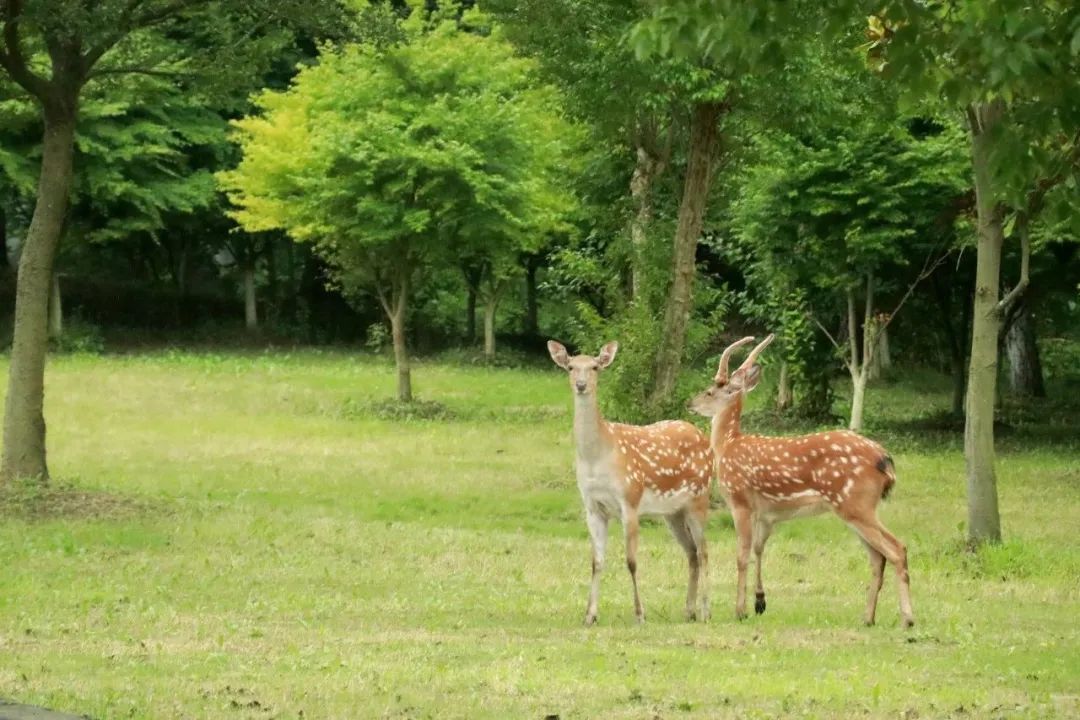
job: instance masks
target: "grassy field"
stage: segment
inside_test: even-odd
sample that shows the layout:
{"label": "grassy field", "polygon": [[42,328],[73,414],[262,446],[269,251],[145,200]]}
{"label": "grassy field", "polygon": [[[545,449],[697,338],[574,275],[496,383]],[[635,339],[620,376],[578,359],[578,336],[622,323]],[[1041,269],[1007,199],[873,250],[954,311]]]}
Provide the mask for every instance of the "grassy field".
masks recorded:
{"label": "grassy field", "polygon": [[374,401],[392,393],[394,372],[384,361],[308,351],[299,354],[184,354],[54,358],[47,372],[50,465],[59,489],[42,498],[25,488],[8,489],[0,506],[0,697],[106,718],[357,718],[376,717],[611,718],[822,717],[919,718],[1080,717],[1080,450],[1068,418],[1029,408],[1004,440],[998,468],[1006,544],[975,554],[963,552],[964,476],[958,438],[915,421],[947,406],[947,380],[925,377],[871,390],[867,413],[896,457],[900,481],[882,519],[909,547],[917,628],[899,629],[894,581],[888,570],[876,628],[859,625],[869,570],[862,547],[836,519],[828,517],[783,524],[771,539],[764,566],[769,612],[741,623],[734,620],[734,543],[730,521],[721,507],[710,524],[714,620],[706,625],[682,622],[685,559],[660,524],[645,527],[638,564],[649,623],[635,625],[620,541],[612,542],[597,628],[582,628],[590,555],[573,475],[569,389],[555,367],[508,371],[422,363],[414,377],[419,394],[446,407],[436,420],[393,420]]}

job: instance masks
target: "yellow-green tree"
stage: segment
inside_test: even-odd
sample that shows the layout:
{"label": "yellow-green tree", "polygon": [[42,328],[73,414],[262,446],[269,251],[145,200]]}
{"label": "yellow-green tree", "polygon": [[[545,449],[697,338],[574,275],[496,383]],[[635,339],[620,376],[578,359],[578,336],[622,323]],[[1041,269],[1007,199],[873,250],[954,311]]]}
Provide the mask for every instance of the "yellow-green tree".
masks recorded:
{"label": "yellow-green tree", "polygon": [[[466,257],[488,257],[493,268],[505,268],[514,252],[534,247],[562,223],[574,204],[561,177],[576,131],[561,117],[558,93],[537,81],[533,62],[519,57],[478,12],[465,13],[460,21],[449,11],[430,13],[417,9],[402,23],[401,42],[383,45],[355,45],[323,51],[319,64],[301,72],[287,91],[264,93],[257,102],[263,113],[236,122],[243,158],[235,171],[220,174],[221,182],[235,206],[234,218],[248,231],[283,229],[296,240],[309,242],[328,261],[345,295],[376,295],[390,322],[398,377],[398,399],[413,399],[406,335],[410,294],[426,268]],[[493,291],[487,301],[495,303],[499,295]]]}

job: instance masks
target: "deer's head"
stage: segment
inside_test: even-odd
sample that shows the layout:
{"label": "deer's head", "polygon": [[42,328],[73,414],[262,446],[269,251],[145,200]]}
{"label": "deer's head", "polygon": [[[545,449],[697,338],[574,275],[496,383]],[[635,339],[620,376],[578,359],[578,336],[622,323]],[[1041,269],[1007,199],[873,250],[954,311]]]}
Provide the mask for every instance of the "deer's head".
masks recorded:
{"label": "deer's head", "polygon": [[689,409],[701,415],[711,417],[720,413],[743,395],[756,387],[761,377],[761,367],[756,362],[759,355],[774,339],[775,335],[771,334],[754,348],[737,370],[729,374],[728,365],[731,356],[736,349],[753,341],[754,337],[745,337],[726,348],[721,357],[713,383],[689,402]]}
{"label": "deer's head", "polygon": [[568,371],[571,387],[574,392],[580,396],[595,394],[597,386],[599,371],[609,366],[613,361],[619,344],[613,341],[604,345],[597,356],[583,355],[569,356],[565,346],[553,340],[548,342],[547,346],[552,359],[556,365]]}

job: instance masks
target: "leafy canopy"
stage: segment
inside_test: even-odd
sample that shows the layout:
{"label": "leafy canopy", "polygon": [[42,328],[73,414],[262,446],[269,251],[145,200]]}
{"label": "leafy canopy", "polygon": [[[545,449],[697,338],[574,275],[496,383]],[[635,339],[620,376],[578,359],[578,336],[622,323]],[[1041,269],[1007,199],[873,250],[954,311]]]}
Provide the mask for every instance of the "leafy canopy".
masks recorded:
{"label": "leafy canopy", "polygon": [[[283,229],[296,239],[314,242],[318,251],[333,262],[347,287],[417,266],[421,261],[508,245],[526,247],[563,228],[574,203],[557,174],[565,171],[576,130],[559,115],[559,97],[552,88],[536,83],[534,63],[517,56],[477,12],[466,13],[461,23],[442,14],[416,11],[402,23],[403,41],[390,46],[351,45],[340,49],[324,48],[318,65],[303,69],[286,92],[265,92],[256,101],[263,114],[235,122],[243,157],[236,170],[218,175],[236,209],[232,215],[248,231]],[[462,24],[484,31],[467,33]]]}

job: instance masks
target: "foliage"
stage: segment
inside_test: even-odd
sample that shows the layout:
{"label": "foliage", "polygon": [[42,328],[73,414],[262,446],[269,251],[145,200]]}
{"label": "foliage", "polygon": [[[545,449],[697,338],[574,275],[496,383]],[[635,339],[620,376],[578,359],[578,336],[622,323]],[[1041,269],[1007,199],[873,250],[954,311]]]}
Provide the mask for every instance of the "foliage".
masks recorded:
{"label": "foliage", "polygon": [[[257,101],[264,115],[237,121],[238,137],[244,156],[237,170],[219,175],[237,209],[233,216],[248,230],[283,228],[298,240],[311,241],[332,264],[341,287],[350,295],[384,289],[391,276],[408,275],[432,262],[478,251],[502,259],[510,249],[534,246],[547,231],[560,228],[573,203],[554,178],[573,141],[573,130],[558,114],[559,99],[551,88],[536,83],[533,63],[514,56],[513,49],[495,34],[473,34],[460,29],[457,22],[417,11],[402,26],[408,41],[387,47],[348,46],[340,50],[324,49],[319,65],[302,70],[287,93],[264,93]],[[480,23],[480,15],[468,14],[467,22]]]}

